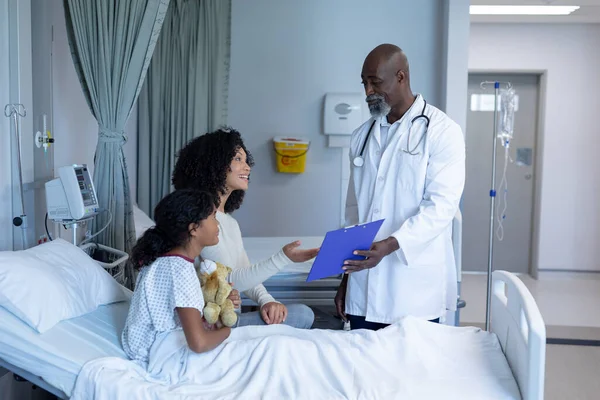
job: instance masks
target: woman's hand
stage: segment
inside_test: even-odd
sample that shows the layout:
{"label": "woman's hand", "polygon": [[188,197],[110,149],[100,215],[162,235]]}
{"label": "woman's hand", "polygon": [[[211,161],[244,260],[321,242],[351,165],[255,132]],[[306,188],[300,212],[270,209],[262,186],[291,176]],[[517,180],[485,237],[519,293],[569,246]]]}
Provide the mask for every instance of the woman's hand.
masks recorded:
{"label": "woman's hand", "polygon": [[289,259],[295,263],[300,263],[305,262],[312,259],[318,254],[319,248],[307,249],[301,249],[297,248],[301,245],[301,242],[297,240],[284,246],[283,249],[284,253]]}
{"label": "woman's hand", "polygon": [[267,325],[276,324],[280,324],[286,320],[288,311],[286,307],[282,304],[275,302],[269,302],[264,305],[261,309],[261,316],[264,321]]}
{"label": "woman's hand", "polygon": [[[239,309],[241,305],[241,298],[238,290],[234,289],[233,289],[228,297],[232,302],[235,309]],[[233,286],[233,283],[230,284]]]}

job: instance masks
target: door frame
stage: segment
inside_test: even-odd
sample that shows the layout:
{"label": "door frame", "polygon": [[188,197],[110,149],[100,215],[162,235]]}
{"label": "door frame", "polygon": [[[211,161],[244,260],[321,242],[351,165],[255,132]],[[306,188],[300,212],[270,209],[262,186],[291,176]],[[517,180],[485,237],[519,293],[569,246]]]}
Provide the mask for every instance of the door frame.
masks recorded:
{"label": "door frame", "polygon": [[534,279],[538,279],[539,270],[540,228],[541,192],[541,184],[543,177],[543,156],[545,124],[546,103],[546,99],[548,76],[548,70],[544,69],[504,69],[500,68],[488,69],[473,69],[469,68],[468,75],[475,74],[533,75],[538,77],[539,81],[538,111],[535,138],[534,169],[533,212],[531,235],[531,247],[529,265],[529,274]]}

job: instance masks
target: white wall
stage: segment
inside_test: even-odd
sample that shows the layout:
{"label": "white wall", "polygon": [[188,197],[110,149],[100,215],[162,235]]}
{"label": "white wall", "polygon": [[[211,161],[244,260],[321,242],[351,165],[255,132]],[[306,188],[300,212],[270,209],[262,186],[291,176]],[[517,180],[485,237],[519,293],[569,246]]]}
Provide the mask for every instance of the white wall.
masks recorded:
{"label": "white wall", "polygon": [[[442,106],[441,84],[445,68],[444,64],[443,5],[442,1],[374,0],[369,2],[356,0],[305,1],[233,0],[229,105],[229,124],[239,129],[256,161],[244,206],[235,214],[245,235],[271,236],[318,235],[338,226],[341,209],[340,192],[342,148],[326,148],[326,138],[322,133],[322,106],[324,94],[328,92],[362,92],[360,73],[364,59],[370,50],[381,43],[390,42],[398,45],[406,51],[411,65],[413,91],[422,93],[431,104]],[[295,135],[309,138],[311,142],[306,173],[297,176],[276,173],[271,138],[279,135]]]}
{"label": "white wall", "polygon": [[600,202],[600,189],[598,148],[600,150],[600,126],[596,118],[600,108],[600,25],[529,24],[485,25],[473,24],[471,28],[469,59],[469,69],[516,70],[547,70],[543,146],[540,150],[543,158],[542,171],[538,171],[538,177],[541,181],[541,197],[539,245],[539,269],[600,270],[600,214],[598,206]]}
{"label": "white wall", "polygon": [[[13,249],[12,224],[12,199],[11,176],[11,141],[9,120],[1,114],[0,117],[0,251]],[[9,57],[8,0],[0,0],[0,106],[3,112],[4,107],[9,101]]]}
{"label": "white wall", "polygon": [[[21,131],[20,141],[21,147],[21,160],[23,181],[27,182],[33,179],[33,163],[32,106],[31,22],[31,5],[29,0],[11,1],[1,3],[4,17],[7,22],[1,24],[1,29],[5,36],[0,39],[4,44],[0,46],[4,48],[2,64],[0,80],[4,82],[2,94],[3,103],[1,105],[2,113],[0,118],[5,120],[0,125],[6,136],[1,139],[8,145],[3,147],[0,154],[4,166],[9,166],[0,179],[0,184],[4,190],[0,196],[0,206],[3,210],[0,217],[9,224],[3,226],[2,246],[11,249],[22,249],[22,230],[12,226],[12,218],[21,214],[21,203],[17,157],[18,149],[12,125],[4,116],[4,106],[8,103],[19,103],[23,105],[26,111],[26,116],[19,119]],[[32,197],[25,196],[25,214],[29,216],[32,212]],[[28,231],[29,243],[33,241],[32,231]],[[9,235],[6,231],[7,227],[13,230]],[[12,235],[12,242],[9,241]]]}
{"label": "white wall", "polygon": [[469,0],[447,0],[444,4],[444,27],[443,38],[445,42],[443,64],[445,69],[442,82],[442,109],[461,127],[464,135],[466,128],[467,113],[468,71],[468,60],[470,27]]}

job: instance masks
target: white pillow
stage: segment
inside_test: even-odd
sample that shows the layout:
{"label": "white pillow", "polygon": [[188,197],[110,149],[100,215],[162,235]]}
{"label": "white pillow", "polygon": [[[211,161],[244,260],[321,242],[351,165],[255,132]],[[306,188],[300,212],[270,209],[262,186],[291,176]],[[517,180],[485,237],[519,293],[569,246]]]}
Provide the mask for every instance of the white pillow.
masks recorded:
{"label": "white pillow", "polygon": [[40,333],[44,332],[63,320],[80,316],[95,310],[98,306],[126,300],[128,291],[114,280],[102,267],[78,247],[62,239],[55,240],[23,251],[0,251],[0,306],[4,307]]}
{"label": "white pillow", "polygon": [[140,238],[146,230],[155,225],[154,221],[136,205],[134,205],[133,208],[134,223],[136,234],[136,239]]}

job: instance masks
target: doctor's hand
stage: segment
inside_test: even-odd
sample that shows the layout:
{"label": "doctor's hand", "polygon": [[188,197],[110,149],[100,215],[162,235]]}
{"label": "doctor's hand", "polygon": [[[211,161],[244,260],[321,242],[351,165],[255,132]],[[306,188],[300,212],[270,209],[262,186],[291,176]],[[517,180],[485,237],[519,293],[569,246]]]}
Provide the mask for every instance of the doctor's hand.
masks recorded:
{"label": "doctor's hand", "polygon": [[353,254],[366,257],[364,260],[346,260],[344,263],[343,269],[347,273],[357,272],[377,266],[382,259],[386,256],[399,249],[399,245],[397,241],[394,237],[389,237],[389,238],[373,243],[370,250],[367,251],[357,250]]}
{"label": "doctor's hand", "polygon": [[276,324],[280,324],[286,320],[288,311],[286,307],[282,304],[275,302],[269,302],[262,306],[260,312],[262,318],[267,325]]}
{"label": "doctor's hand", "polygon": [[347,317],[345,313],[345,302],[347,286],[347,276],[345,276],[342,282],[337,291],[334,301],[336,308],[337,313],[340,318],[345,322],[347,322]]}
{"label": "doctor's hand", "polygon": [[320,248],[306,249],[301,249],[297,248],[301,245],[301,242],[297,240],[284,246],[283,249],[284,253],[289,259],[295,263],[300,263],[308,261],[316,257],[316,256]]}

